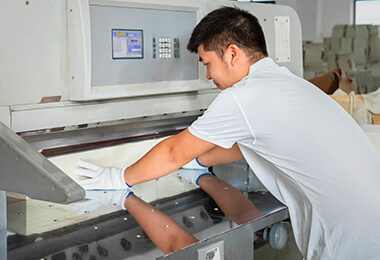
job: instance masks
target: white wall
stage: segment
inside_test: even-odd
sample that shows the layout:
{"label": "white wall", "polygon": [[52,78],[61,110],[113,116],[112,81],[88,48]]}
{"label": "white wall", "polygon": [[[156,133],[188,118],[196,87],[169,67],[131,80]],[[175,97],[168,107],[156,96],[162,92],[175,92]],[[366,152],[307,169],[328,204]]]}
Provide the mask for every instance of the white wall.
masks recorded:
{"label": "white wall", "polygon": [[276,0],[277,4],[286,5],[291,6],[298,14],[301,22],[303,37],[304,41],[322,42],[324,37],[331,37],[332,29],[336,24],[352,24],[353,20],[354,0],[282,0]]}

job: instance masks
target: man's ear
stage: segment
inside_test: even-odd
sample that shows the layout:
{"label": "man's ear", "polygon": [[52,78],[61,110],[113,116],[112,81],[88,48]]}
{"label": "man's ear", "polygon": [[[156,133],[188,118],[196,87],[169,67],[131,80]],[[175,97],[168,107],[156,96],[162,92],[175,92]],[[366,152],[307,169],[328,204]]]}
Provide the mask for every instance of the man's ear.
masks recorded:
{"label": "man's ear", "polygon": [[230,44],[227,49],[226,52],[228,59],[229,62],[231,66],[234,66],[236,63],[240,58],[240,49],[237,45],[233,44]]}

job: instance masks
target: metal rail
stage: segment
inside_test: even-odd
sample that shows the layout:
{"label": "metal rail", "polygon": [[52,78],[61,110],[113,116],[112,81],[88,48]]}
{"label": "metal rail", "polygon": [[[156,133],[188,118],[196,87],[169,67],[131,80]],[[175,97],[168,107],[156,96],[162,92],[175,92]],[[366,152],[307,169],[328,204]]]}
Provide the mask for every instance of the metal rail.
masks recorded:
{"label": "metal rail", "polygon": [[0,165],[2,166],[0,170],[0,190],[11,191],[24,194],[31,198],[47,201],[65,204],[81,200],[85,197],[85,193],[84,189],[47,159],[42,155],[31,147],[28,143],[6,126],[0,122]]}

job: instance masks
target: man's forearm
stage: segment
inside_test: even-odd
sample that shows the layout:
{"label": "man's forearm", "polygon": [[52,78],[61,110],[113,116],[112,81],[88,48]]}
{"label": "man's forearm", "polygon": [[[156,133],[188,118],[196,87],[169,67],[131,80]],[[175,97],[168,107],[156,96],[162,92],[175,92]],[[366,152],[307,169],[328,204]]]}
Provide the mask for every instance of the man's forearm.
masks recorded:
{"label": "man's forearm", "polygon": [[145,155],[139,160],[124,171],[124,178],[126,183],[131,186],[143,182],[155,179],[166,175],[176,170],[200,155],[210,150],[216,146],[212,144],[195,137],[186,130],[161,142],[154,147]]}
{"label": "man's forearm", "polygon": [[200,177],[198,181],[199,186],[207,193],[211,196],[228,218],[229,217],[233,221],[238,224],[242,224],[259,217],[263,214],[256,208],[252,202],[238,190],[229,184],[220,179],[215,176],[211,175],[205,175]]}
{"label": "man's forearm", "polygon": [[143,201],[134,195],[132,194],[125,199],[124,204],[126,209],[135,219],[140,225],[152,241],[166,254],[180,249],[197,242],[198,240],[192,235],[176,223],[173,219],[151,205]]}
{"label": "man's forearm", "polygon": [[167,139],[163,141],[151,149],[148,153],[135,163],[126,169],[124,173],[124,178],[127,184],[132,185],[143,182],[162,177],[168,174],[181,167],[184,159],[179,156],[174,155],[171,146],[167,143]]}

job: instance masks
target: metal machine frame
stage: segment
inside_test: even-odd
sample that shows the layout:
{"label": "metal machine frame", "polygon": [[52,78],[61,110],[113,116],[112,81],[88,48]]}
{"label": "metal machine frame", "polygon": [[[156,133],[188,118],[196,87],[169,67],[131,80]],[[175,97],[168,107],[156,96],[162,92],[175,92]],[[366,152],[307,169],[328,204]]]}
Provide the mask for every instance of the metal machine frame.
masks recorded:
{"label": "metal machine frame", "polygon": [[[171,82],[158,82],[128,85],[91,87],[91,31],[89,10],[91,5],[196,12],[197,22],[209,12],[221,6],[236,6],[256,14],[263,28],[270,57],[297,75],[302,76],[302,41],[300,20],[294,10],[286,6],[245,3],[233,1],[211,0],[159,0],[59,0],[54,2],[43,0],[22,3],[6,0],[0,3],[0,14],[7,22],[0,26],[0,34],[11,35],[12,39],[5,39],[0,42],[0,54],[5,62],[0,62],[0,68],[4,75],[0,80],[1,91],[8,94],[0,98],[0,144],[1,164],[6,166],[0,172],[0,189],[19,192],[33,198],[64,203],[70,203],[84,198],[84,190],[43,156],[51,154],[72,152],[93,148],[172,134],[184,129],[207,108],[219,92],[212,83],[206,80],[206,68],[199,65],[198,80]],[[262,217],[246,224],[232,227],[226,231],[215,234],[188,247],[157,259],[193,259],[199,250],[217,242],[224,241],[224,254],[227,259],[253,259],[253,242],[257,231],[289,217],[286,206],[280,205],[270,194],[268,200],[262,200],[273,208]],[[248,194],[253,186],[248,167],[244,166],[245,170],[231,170],[226,166],[216,170],[225,180]],[[5,259],[7,244],[5,191],[0,191],[0,257]],[[17,258],[17,252],[33,252],[53,241],[60,240],[59,234],[55,238],[33,245],[28,243],[12,250],[10,256]],[[34,23],[27,22],[30,17],[38,17]],[[21,22],[26,25],[21,30],[17,23]],[[23,48],[22,42],[28,42],[27,48]],[[11,52],[12,48],[18,48],[18,52]],[[234,173],[240,173],[231,179]]]}

